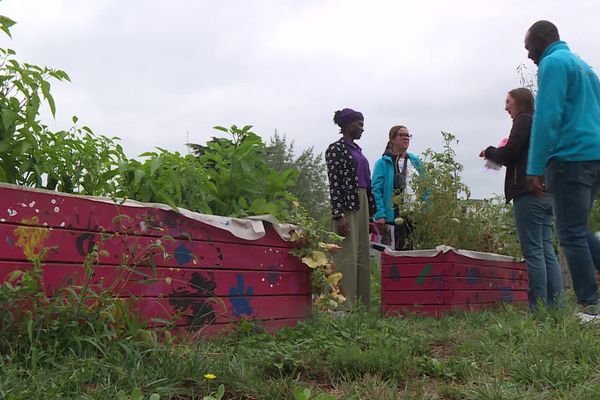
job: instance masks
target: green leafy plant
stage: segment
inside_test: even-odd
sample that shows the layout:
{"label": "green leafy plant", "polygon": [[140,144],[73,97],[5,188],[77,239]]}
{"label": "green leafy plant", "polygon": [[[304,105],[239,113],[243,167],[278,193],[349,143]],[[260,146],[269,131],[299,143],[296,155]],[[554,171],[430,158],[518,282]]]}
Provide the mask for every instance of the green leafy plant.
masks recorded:
{"label": "green leafy plant", "polygon": [[119,177],[118,196],[133,199],[144,202],[156,202],[168,204],[173,208],[181,207],[194,211],[205,213],[212,213],[209,204],[213,199],[218,189],[210,181],[204,168],[197,158],[192,155],[183,156],[178,152],[170,152],[160,148],[155,152],[146,152],[139,156],[146,159],[142,162],[134,159],[121,162],[119,166]]}
{"label": "green leafy plant", "polygon": [[139,388],[135,388],[132,393],[131,395],[127,395],[125,391],[121,390],[117,392],[116,399],[119,400],[160,400],[160,395],[156,393],[152,394],[148,397],[147,398],[143,395],[141,390]]}
{"label": "green leafy plant", "polygon": [[118,195],[146,202],[160,202],[168,204],[175,208],[180,207],[199,212],[218,215],[237,217],[245,217],[250,215],[271,214],[282,220],[287,220],[289,215],[288,210],[291,203],[297,199],[288,191],[294,184],[295,172],[291,169],[277,171],[269,167],[264,158],[265,145],[260,137],[251,131],[251,126],[238,127],[234,125],[229,128],[215,127],[215,129],[228,134],[230,138],[217,138],[208,142],[206,146],[190,144],[196,155],[184,155],[159,148],[157,152],[148,152],[141,155],[144,161],[130,160],[122,162],[119,167],[119,188]]}
{"label": "green leafy plant", "polygon": [[294,400],[335,400],[335,396],[327,394],[318,394],[312,397],[312,390],[309,388],[304,388],[296,387],[293,392]]}
{"label": "green leafy plant", "polygon": [[207,396],[205,396],[204,395],[203,400],[220,400],[223,398],[225,391],[224,385],[222,384],[220,384],[217,389],[217,391]]}
{"label": "green leafy plant", "polygon": [[270,168],[265,159],[265,145],[261,138],[252,131],[249,125],[240,128],[233,124],[229,129],[218,125],[215,129],[228,134],[231,139],[220,138],[210,141],[198,159],[204,167],[213,191],[218,194],[207,204],[214,214],[241,217],[250,215],[271,214],[282,220],[288,220],[288,209],[291,203],[297,199],[288,191],[294,186],[296,173],[293,169],[278,171]]}
{"label": "green leafy plant", "polygon": [[299,203],[295,203],[289,219],[300,227],[293,234],[292,240],[297,241],[298,247],[290,252],[300,258],[302,262],[312,269],[311,278],[312,286],[313,302],[316,308],[322,311],[335,308],[346,301],[339,283],[343,277],[342,273],[336,271],[332,257],[333,252],[339,249],[338,243],[344,238],[324,228],[322,223],[309,216]]}
{"label": "green leafy plant", "polygon": [[[97,195],[110,195],[114,193],[114,179],[117,169],[117,162],[125,157],[121,146],[116,143],[116,138],[110,138],[95,135],[90,128],[75,126],[67,131],[53,132],[39,120],[40,109],[44,103],[48,106],[52,115],[56,115],[56,106],[51,91],[51,80],[62,81],[70,81],[69,76],[64,71],[17,61],[14,57],[16,53],[11,49],[0,48],[0,181],[22,185],[74,193]],[[10,36],[10,28],[15,22],[0,15],[0,29]],[[77,118],[73,116],[73,123],[77,124]]]}
{"label": "green leafy plant", "polygon": [[15,183],[21,183],[25,176],[33,170],[33,165],[44,160],[33,160],[31,151],[38,146],[42,134],[46,129],[37,119],[42,101],[46,100],[50,107],[51,113],[55,114],[54,100],[50,93],[49,77],[60,81],[69,79],[68,75],[62,71],[19,62],[13,59],[15,52],[11,49],[0,49],[0,151],[2,164],[0,166],[0,178],[4,181]]}
{"label": "green leafy plant", "polygon": [[[32,167],[30,172],[25,175],[26,179],[22,184],[27,186],[42,187],[51,190],[57,190],[62,192],[101,196],[113,196],[117,190],[117,184],[118,164],[126,159],[123,148],[115,141],[119,138],[110,138],[101,135],[97,135],[87,126],[79,127],[74,125],[69,131],[52,132],[47,129],[43,131],[43,139],[39,140],[39,145],[31,153]],[[77,118],[73,116],[73,123],[77,123]]]}

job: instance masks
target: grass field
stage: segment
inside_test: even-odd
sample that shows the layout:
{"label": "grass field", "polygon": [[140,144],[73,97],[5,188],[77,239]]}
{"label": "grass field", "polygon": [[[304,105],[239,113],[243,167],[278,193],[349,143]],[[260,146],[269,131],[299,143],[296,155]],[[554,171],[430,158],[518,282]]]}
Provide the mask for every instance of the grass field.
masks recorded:
{"label": "grass field", "polygon": [[[315,314],[315,319],[270,335],[251,323],[242,323],[231,335],[201,340],[174,340],[143,329],[135,322],[119,323],[100,315],[108,309],[98,308],[81,315],[82,308],[62,304],[50,307],[47,315],[39,314],[20,319],[19,326],[4,313],[0,336],[0,399],[117,399],[121,400],[164,399],[464,399],[600,399],[600,325],[581,325],[570,310],[534,315],[508,306],[477,313],[462,313],[439,319],[412,317],[401,319],[379,317],[375,300],[371,312],[358,311],[337,319],[325,314]],[[4,289],[2,302],[12,301]],[[220,385],[225,389],[222,398],[217,391]]]}

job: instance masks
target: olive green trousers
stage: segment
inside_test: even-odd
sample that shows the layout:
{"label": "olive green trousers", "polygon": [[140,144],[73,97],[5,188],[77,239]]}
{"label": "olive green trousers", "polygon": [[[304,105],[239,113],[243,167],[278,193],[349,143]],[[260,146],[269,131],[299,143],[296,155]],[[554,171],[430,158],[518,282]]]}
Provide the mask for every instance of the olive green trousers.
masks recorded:
{"label": "olive green trousers", "polygon": [[[360,300],[368,310],[370,302],[370,280],[371,276],[369,218],[367,191],[363,188],[359,188],[359,193],[360,209],[357,211],[343,211],[348,224],[350,233],[341,243],[341,249],[336,252],[333,257],[334,264],[337,271],[343,274],[340,284],[347,300],[341,308],[349,310]],[[334,226],[333,230],[335,230],[335,221]]]}

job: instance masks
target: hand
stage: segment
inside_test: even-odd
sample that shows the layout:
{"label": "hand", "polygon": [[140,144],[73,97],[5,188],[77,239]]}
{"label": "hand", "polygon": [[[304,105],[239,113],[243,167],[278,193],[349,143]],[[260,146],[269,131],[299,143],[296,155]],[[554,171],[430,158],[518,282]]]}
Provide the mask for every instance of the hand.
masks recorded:
{"label": "hand", "polygon": [[349,225],[348,227],[348,222],[345,217],[341,217],[341,218],[335,220],[335,223],[336,233],[341,236],[346,237],[350,232]]}
{"label": "hand", "polygon": [[539,197],[543,195],[545,191],[545,187],[543,181],[543,176],[536,176],[528,175],[527,178],[527,186],[533,195]]}
{"label": "hand", "polygon": [[379,231],[375,224],[371,222],[369,222],[369,232],[370,234],[374,234],[379,235]]}
{"label": "hand", "polygon": [[382,233],[387,231],[387,227],[385,223],[385,218],[380,218],[374,221],[376,226],[379,231],[380,232]]}

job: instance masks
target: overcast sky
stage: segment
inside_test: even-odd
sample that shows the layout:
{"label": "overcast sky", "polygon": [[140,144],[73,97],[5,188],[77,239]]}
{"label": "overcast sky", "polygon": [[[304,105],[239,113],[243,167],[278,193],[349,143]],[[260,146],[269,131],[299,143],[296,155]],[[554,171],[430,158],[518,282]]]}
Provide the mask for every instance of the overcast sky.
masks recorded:
{"label": "overcast sky", "polygon": [[54,128],[68,129],[73,114],[99,134],[120,137],[128,157],[159,147],[186,153],[187,131],[190,142],[203,143],[219,133],[211,128],[216,125],[251,125],[267,142],[276,130],[295,142],[297,151],[313,146],[319,154],[340,135],[332,120],[334,110],[351,107],[365,114],[365,131],[360,143],[372,167],[385,145],[389,128],[397,124],[406,125],[414,136],[409,150],[420,154],[426,147],[441,149],[441,129],[458,136],[457,156],[465,168],[463,177],[477,199],[501,192],[504,173],[487,172],[477,155],[481,149],[507,136],[512,122],[504,109],[505,92],[520,85],[516,68],[523,63],[535,73],[536,67],[528,61],[522,42],[527,28],[538,19],[548,19],[557,25],[562,39],[597,71],[600,67],[600,0],[542,1],[502,0],[456,1],[253,0],[188,1],[124,0],[1,0],[0,13],[18,22],[12,29],[13,39],[1,36],[0,46],[15,49],[19,60],[65,70],[71,76],[72,83],[55,83],[52,88],[57,105],[56,121],[47,116],[45,122]]}

